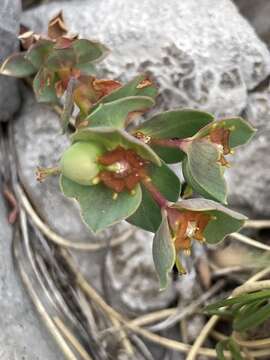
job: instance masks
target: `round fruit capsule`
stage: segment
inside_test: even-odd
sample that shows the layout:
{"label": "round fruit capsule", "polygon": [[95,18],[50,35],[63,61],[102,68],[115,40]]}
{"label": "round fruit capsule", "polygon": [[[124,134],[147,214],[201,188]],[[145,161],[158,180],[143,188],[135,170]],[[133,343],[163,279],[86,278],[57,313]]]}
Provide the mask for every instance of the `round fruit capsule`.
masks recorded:
{"label": "round fruit capsule", "polygon": [[102,155],[106,151],[104,147],[92,142],[77,142],[64,152],[60,161],[60,167],[62,174],[71,180],[78,183],[82,185],[92,185],[92,180],[97,176],[101,169],[99,164],[97,162],[98,157]]}

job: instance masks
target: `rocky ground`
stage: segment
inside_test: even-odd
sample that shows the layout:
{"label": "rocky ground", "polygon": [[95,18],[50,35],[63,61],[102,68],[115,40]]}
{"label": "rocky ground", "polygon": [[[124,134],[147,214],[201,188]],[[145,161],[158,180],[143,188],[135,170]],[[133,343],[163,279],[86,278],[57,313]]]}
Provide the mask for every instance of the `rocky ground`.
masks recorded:
{"label": "rocky ground", "polygon": [[[159,85],[158,110],[181,107],[194,107],[213,112],[218,117],[243,114],[258,130],[253,141],[232,159],[233,166],[228,173],[230,192],[230,203],[251,217],[266,218],[270,215],[270,196],[268,190],[270,184],[269,159],[270,127],[268,123],[270,114],[270,93],[268,82],[270,72],[269,33],[268,21],[264,20],[270,13],[269,3],[263,0],[256,2],[235,0],[241,11],[248,18],[252,25],[239,13],[236,6],[229,0],[205,0],[198,6],[197,0],[168,0],[156,6],[156,0],[134,2],[130,0],[56,1],[30,7],[21,12],[19,0],[4,0],[0,13],[0,62],[19,45],[15,40],[18,30],[18,20],[37,31],[44,31],[48,20],[61,9],[71,30],[83,36],[100,40],[111,48],[111,55],[100,67],[100,74],[126,81],[140,72],[149,72]],[[59,234],[75,242],[95,242],[117,237],[130,228],[124,224],[114,227],[97,239],[86,228],[79,216],[76,205],[62,196],[59,192],[56,178],[42,184],[36,183],[34,174],[37,166],[49,166],[55,164],[68,143],[68,138],[60,134],[60,127],[57,114],[47,106],[37,104],[30,90],[12,79],[0,76],[0,121],[13,121],[14,127],[15,149],[18,157],[21,181],[33,205],[48,225]],[[177,301],[183,306],[202,293],[203,284],[194,269],[186,280],[184,292],[182,280],[174,281],[168,291],[160,294],[151,259],[151,235],[135,230],[130,247],[125,243],[113,249],[104,260],[104,252],[73,252],[81,271],[100,290],[101,264],[106,267],[110,288],[111,303],[125,314],[140,314],[165,307]],[[62,359],[58,351],[39,322],[22,289],[12,263],[11,246],[12,230],[5,220],[6,214],[1,197],[0,218],[0,265],[0,303],[4,305],[4,311],[0,317],[0,360],[18,359]],[[194,257],[194,262],[206,255],[199,251]],[[197,337],[195,330],[191,338]]]}

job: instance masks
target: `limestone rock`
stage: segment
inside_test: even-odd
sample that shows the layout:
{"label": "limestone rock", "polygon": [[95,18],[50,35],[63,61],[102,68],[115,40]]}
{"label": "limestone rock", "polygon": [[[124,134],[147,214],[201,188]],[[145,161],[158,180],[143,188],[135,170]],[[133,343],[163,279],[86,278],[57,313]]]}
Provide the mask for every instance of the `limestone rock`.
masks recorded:
{"label": "limestone rock", "polygon": [[0,302],[1,306],[0,319],[0,360],[23,360],[53,360],[57,359],[62,360],[63,356],[48,333],[46,329],[39,319],[29,299],[27,294],[22,287],[19,276],[16,272],[13,261],[11,246],[12,240],[12,231],[6,220],[6,215],[3,199],[0,195],[0,290]]}
{"label": "limestone rock", "polygon": [[255,0],[257,1],[249,0],[233,0],[239,8],[240,12],[248,19],[251,24],[255,29],[257,33],[269,46],[270,44],[270,26],[269,22],[270,6],[270,2],[267,0]]}
{"label": "limestone rock", "polygon": [[213,112],[219,115],[238,114],[245,108],[247,101],[247,90],[252,89],[270,73],[270,57],[266,46],[260,41],[247,21],[239,14],[235,5],[230,0],[205,0],[198,5],[198,0],[170,0],[162,3],[157,0],[142,1],[120,0],[109,0],[75,1],[48,4],[26,12],[23,17],[23,22],[38,31],[45,31],[48,20],[61,8],[70,29],[82,36],[102,41],[111,48],[112,54],[102,63],[103,75],[128,80],[137,73],[146,71],[153,75],[160,87],[161,93],[159,100],[160,108],[197,107]]}
{"label": "limestone rock", "polygon": [[[19,29],[19,21],[20,13],[21,9],[20,0],[2,0],[0,10],[0,64],[11,54],[17,50],[19,44],[17,40],[17,37]],[[20,98],[18,88],[18,83],[16,79],[0,75],[0,121],[6,121],[16,112],[19,107],[20,103]]]}
{"label": "limestone rock", "polygon": [[[154,269],[152,255],[152,234],[144,231],[137,231],[131,240],[118,247],[113,248],[110,252],[107,258],[107,280],[110,290],[110,299],[115,307],[132,315],[163,308],[175,299],[176,295],[176,288],[169,285],[166,291],[159,292],[159,284],[157,275]],[[192,281],[193,287],[195,281]]]}
{"label": "limestone rock", "polygon": [[245,113],[246,117],[258,130],[254,137],[248,145],[236,151],[236,155],[232,158],[233,166],[228,172],[228,176],[230,191],[230,202],[237,207],[242,207],[250,216],[263,217],[269,217],[270,213],[270,196],[269,192],[270,182],[270,159],[269,155],[270,133],[270,87],[264,90],[251,93],[248,98],[248,105]]}

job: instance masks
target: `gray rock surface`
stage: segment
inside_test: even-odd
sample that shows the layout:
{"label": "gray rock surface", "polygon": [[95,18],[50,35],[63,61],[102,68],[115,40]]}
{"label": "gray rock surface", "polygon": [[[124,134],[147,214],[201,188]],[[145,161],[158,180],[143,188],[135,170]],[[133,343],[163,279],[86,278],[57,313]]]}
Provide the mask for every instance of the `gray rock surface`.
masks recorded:
{"label": "gray rock surface", "polygon": [[12,230],[6,220],[7,216],[4,205],[3,199],[0,195],[0,304],[1,308],[0,315],[0,360],[48,360],[63,359],[62,355],[48,333],[44,326],[39,320],[25,290],[22,287],[19,276],[14,268],[11,248],[12,236]]}
{"label": "gray rock surface", "polygon": [[248,98],[248,105],[244,115],[258,130],[254,137],[248,145],[236,151],[235,155],[232,159],[233,166],[228,172],[228,177],[231,195],[230,202],[237,207],[242,207],[250,216],[261,217],[270,217],[270,195],[269,191],[270,185],[270,158],[269,154],[270,134],[270,88],[250,94]]}
{"label": "gray rock surface", "polygon": [[[153,234],[143,231],[136,231],[131,241],[126,242],[122,246],[113,248],[110,252],[107,258],[107,282],[110,288],[111,298],[114,307],[122,311],[130,312],[134,314],[143,313],[149,311],[153,311],[158,308],[165,308],[176,296],[176,288],[169,285],[166,291],[159,292],[159,284],[156,273],[153,266],[152,250],[152,244]],[[190,286],[194,286],[195,280],[193,279]]]}
{"label": "gray rock surface", "polygon": [[248,22],[239,14],[235,5],[229,0],[204,0],[199,2],[195,0],[171,0],[160,2],[156,0],[143,1],[121,0],[109,0],[75,1],[48,4],[26,12],[23,17],[23,22],[38,31],[45,31],[48,20],[61,8],[64,12],[65,19],[72,32],[77,32],[82,36],[100,40],[111,48],[112,53],[102,64],[103,74],[125,80],[140,72],[147,71],[154,76],[161,89],[160,107],[165,109],[183,106],[199,107],[220,115],[241,113],[247,103],[247,90],[252,89],[270,73],[270,57],[266,47],[258,38]]}
{"label": "gray rock surface", "polygon": [[[21,8],[20,0],[2,0],[0,8],[0,64],[11,54],[18,49],[19,44],[17,40],[17,36],[19,31],[19,20],[20,16]],[[6,121],[16,112],[19,107],[20,103],[20,98],[18,88],[18,83],[16,79],[0,75],[0,121]]]}
{"label": "gray rock surface", "polygon": [[[18,158],[21,170],[21,178],[25,188],[38,212],[49,225],[53,229],[59,234],[73,241],[91,241],[96,243],[100,240],[112,239],[130,229],[130,225],[123,223],[108,229],[97,236],[93,235],[82,221],[76,203],[64,197],[60,191],[57,177],[48,179],[42,183],[36,182],[35,173],[37,166],[47,167],[57,165],[62,153],[69,143],[67,136],[61,134],[60,120],[58,115],[48,107],[38,104],[29,90],[24,89],[24,104],[15,124],[15,141]],[[120,273],[114,269],[118,264],[116,260],[112,260],[113,264],[108,267],[108,273],[111,279],[112,287],[112,296],[118,296],[123,304],[122,311],[139,311],[158,308],[165,306],[175,298],[176,293],[172,288],[165,294],[158,291],[158,280],[154,272],[151,250],[151,239],[146,232],[138,230],[127,242],[113,250],[122,268]],[[75,251],[74,254],[80,269],[95,287],[100,289],[100,272],[103,265],[103,253],[96,253]],[[133,279],[128,285],[124,283],[127,279],[124,275],[133,273]]]}
{"label": "gray rock surface", "polygon": [[15,126],[15,138],[23,183],[34,202],[36,207],[44,218],[49,222],[53,229],[59,231],[61,235],[76,241],[77,235],[80,234],[80,241],[89,240],[89,231],[81,221],[78,210],[73,202],[65,198],[59,191],[58,178],[54,177],[48,178],[46,182],[40,183],[36,181],[35,173],[38,166],[45,167],[56,166],[62,153],[69,146],[69,141],[67,137],[61,134],[60,120],[58,115],[48,106],[38,104],[32,95],[30,91],[24,88],[23,92],[25,92],[24,103]]}
{"label": "gray rock surface", "polygon": [[255,29],[258,35],[270,46],[270,26],[269,22],[270,8],[270,4],[269,0],[233,0],[239,8],[240,12],[246,17]]}

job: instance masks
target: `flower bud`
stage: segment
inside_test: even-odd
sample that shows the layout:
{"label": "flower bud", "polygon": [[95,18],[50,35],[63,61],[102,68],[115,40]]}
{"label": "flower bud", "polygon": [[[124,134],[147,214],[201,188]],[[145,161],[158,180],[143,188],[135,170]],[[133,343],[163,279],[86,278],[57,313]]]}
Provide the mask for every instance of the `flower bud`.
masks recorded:
{"label": "flower bud", "polygon": [[62,174],[71,180],[79,184],[84,185],[93,185],[92,180],[97,176],[101,169],[101,168],[97,161],[100,156],[106,151],[105,148],[96,143],[90,142],[77,142],[64,152],[60,162],[60,167]]}

